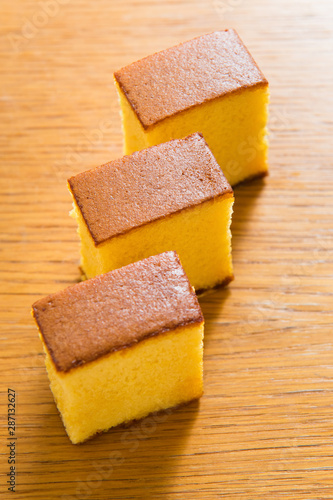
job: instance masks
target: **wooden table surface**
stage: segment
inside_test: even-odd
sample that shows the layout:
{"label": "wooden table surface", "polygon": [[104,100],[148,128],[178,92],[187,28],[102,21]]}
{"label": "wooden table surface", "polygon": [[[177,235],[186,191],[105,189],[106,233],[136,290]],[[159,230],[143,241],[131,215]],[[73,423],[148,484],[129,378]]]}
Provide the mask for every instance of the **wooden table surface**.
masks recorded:
{"label": "wooden table surface", "polygon": [[[333,499],[333,316],[332,312],[333,118],[333,9],[331,1],[283,0],[172,0],[80,1],[61,0],[1,2],[0,54],[1,226],[1,299],[0,303],[1,341],[1,393],[0,498],[39,499],[168,499],[173,500],[212,499]],[[113,71],[132,61],[198,35],[227,27],[236,27],[270,82],[270,177],[235,189],[235,210],[232,227],[235,281],[226,289],[209,294],[200,300],[206,320],[204,367],[205,393],[200,402],[143,422],[124,430],[119,428],[79,446],[72,445],[66,435],[48,386],[41,344],[29,311],[34,300],[78,281],[78,240],[74,221],[68,215],[72,203],[66,187],[66,177],[122,155],[122,141],[118,102],[112,78]],[[8,456],[7,389],[16,390],[16,497],[7,491]]]}

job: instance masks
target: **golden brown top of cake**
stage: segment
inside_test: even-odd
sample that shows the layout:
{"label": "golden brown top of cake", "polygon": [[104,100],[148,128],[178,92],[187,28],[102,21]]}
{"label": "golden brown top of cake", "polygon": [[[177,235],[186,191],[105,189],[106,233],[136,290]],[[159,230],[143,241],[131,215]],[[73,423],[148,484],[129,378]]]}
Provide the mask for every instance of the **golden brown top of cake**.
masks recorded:
{"label": "golden brown top of cake", "polygon": [[268,84],[265,78],[235,30],[231,29],[207,34],[202,36],[149,56],[131,64],[115,72],[114,77],[128,100],[144,128],[151,126],[168,117],[192,107],[232,92],[255,86]]}
{"label": "golden brown top of cake", "polygon": [[201,134],[197,133],[180,140],[174,140],[139,151],[91,170],[79,174],[69,179],[69,187],[86,223],[88,229],[96,245],[102,243],[115,236],[123,234],[135,228],[222,195],[233,192]]}
{"label": "golden brown top of cake", "polygon": [[66,372],[72,368],[92,361],[113,351],[132,346],[146,338],[190,324],[203,322],[203,316],[196,296],[180,263],[178,256],[175,252],[165,252],[77,284],[39,300],[33,304],[33,313],[44,341],[58,371]]}

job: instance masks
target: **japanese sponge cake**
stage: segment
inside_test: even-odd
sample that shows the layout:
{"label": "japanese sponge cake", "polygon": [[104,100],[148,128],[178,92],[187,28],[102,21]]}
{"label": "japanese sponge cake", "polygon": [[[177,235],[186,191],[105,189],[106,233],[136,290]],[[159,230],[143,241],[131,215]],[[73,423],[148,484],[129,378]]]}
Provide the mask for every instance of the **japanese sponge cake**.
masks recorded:
{"label": "japanese sponge cake", "polygon": [[231,254],[231,238],[230,227],[233,202],[233,192],[201,134],[194,134],[184,139],[172,141],[137,152],[75,176],[69,179],[69,187],[74,199],[74,214],[78,222],[78,228],[81,241],[81,267],[88,278],[101,274],[158,253],[171,250],[177,251],[191,283],[197,291],[228,283],[233,277]]}
{"label": "japanese sponge cake", "polygon": [[143,417],[150,413],[178,405],[200,397],[202,393],[202,359],[203,317],[195,294],[175,253],[167,252],[78,284],[39,300],[33,306],[33,311],[46,352],[46,365],[53,394],[68,434],[73,443],[79,443],[113,426]]}
{"label": "japanese sponge cake", "polygon": [[231,29],[208,34],[147,57],[121,69],[114,74],[121,104],[125,149],[125,154],[177,138],[181,138],[198,131],[202,133],[227,179],[232,186],[244,180],[265,175],[268,171],[267,154],[267,122],[269,93],[267,81],[236,32]]}

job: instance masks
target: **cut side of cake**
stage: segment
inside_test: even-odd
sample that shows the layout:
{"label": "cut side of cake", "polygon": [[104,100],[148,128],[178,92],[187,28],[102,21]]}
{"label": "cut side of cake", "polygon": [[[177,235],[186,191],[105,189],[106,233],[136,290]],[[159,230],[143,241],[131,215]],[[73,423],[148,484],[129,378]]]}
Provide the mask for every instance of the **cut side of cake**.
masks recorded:
{"label": "cut side of cake", "polygon": [[78,222],[78,230],[81,241],[81,267],[88,278],[104,273],[161,252],[175,250],[179,255],[191,283],[198,291],[229,283],[233,277],[231,253],[231,234],[230,229],[233,201],[233,192],[201,134],[194,134],[184,139],[172,141],[137,152],[68,179],[69,187],[74,199],[74,215]]}
{"label": "cut side of cake", "polygon": [[267,148],[267,127],[269,94],[268,83],[235,30],[229,29],[208,34],[152,55],[131,64],[115,72],[114,77],[121,105],[125,155],[135,151],[176,138],[181,138],[198,131],[202,133],[231,186],[245,180],[266,175],[268,171]]}
{"label": "cut side of cake", "polygon": [[33,314],[39,329],[46,354],[46,366],[52,391],[69,437],[74,444],[84,441],[98,433],[123,423],[142,418],[151,413],[176,406],[202,396],[203,317],[197,298],[175,252],[166,252],[73,286],[37,301],[33,306]]}

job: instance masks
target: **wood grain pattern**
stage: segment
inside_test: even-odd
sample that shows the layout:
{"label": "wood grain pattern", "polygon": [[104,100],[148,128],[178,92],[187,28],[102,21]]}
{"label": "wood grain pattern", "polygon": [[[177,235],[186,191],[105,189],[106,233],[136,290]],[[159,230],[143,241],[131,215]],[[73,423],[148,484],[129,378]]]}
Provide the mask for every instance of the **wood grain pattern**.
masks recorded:
{"label": "wood grain pattern", "polygon": [[[17,498],[28,499],[199,499],[333,499],[333,439],[332,404],[333,400],[332,229],[333,187],[332,174],[333,96],[333,11],[331,1],[243,0],[174,0],[76,1],[38,1],[2,2],[0,41],[1,241],[0,321],[1,325],[1,431],[0,460],[2,473],[7,474],[7,387],[17,390]],[[45,371],[42,348],[29,311],[33,301],[79,280],[76,224],[67,216],[72,204],[65,184],[68,176],[122,155],[122,142],[117,98],[111,72],[136,59],[206,32],[227,27],[236,27],[271,84],[271,173],[268,178],[237,188],[233,230],[235,281],[227,288],[200,299],[206,319],[205,356],[205,394],[201,401],[155,419],[149,419],[127,429],[116,429],[81,446],[70,445],[54,404]],[[11,498],[2,475],[0,482],[0,498]]]}

